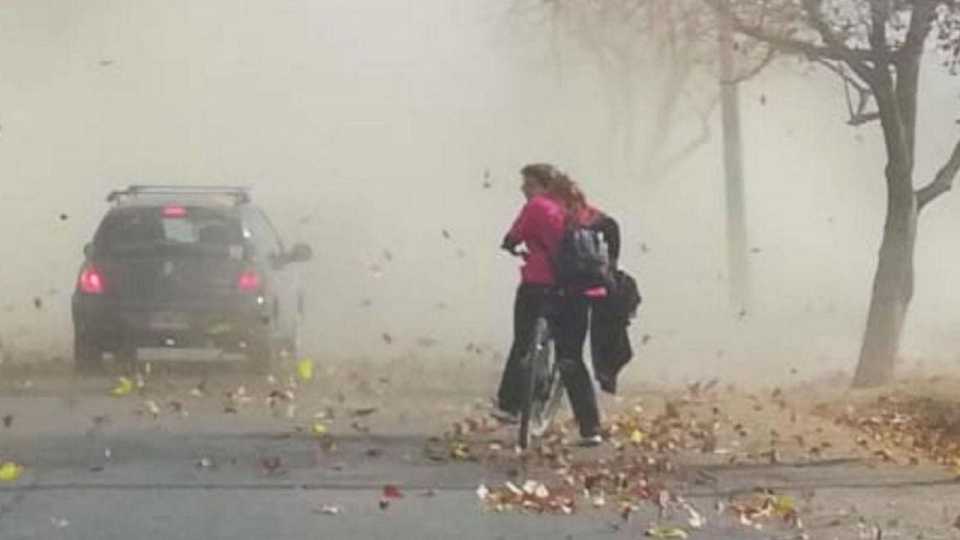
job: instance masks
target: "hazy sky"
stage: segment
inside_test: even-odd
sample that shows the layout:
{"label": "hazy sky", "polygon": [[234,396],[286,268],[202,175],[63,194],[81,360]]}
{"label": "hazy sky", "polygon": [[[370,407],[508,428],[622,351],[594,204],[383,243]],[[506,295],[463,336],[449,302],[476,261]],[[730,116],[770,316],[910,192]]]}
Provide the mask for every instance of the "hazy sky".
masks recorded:
{"label": "hazy sky", "polygon": [[[606,177],[606,116],[595,73],[582,56],[567,56],[560,75],[536,36],[507,25],[502,3],[479,0],[288,0],[260,1],[5,0],[0,9],[0,223],[16,240],[0,243],[2,303],[15,311],[0,313],[0,339],[68,354],[69,294],[83,247],[106,208],[106,191],[131,182],[248,183],[289,240],[311,242],[318,258],[305,268],[311,284],[308,343],[318,356],[393,355],[416,350],[416,337],[434,337],[441,345],[421,353],[440,362],[459,357],[467,341],[507,348],[516,263],[496,250],[499,239],[521,202],[515,173],[526,161],[553,160],[579,178],[595,201],[624,223],[626,264],[638,274],[648,301],[633,332],[652,335],[634,376],[671,375],[762,365],[773,374],[799,362],[811,370],[852,367],[867,303],[884,204],[882,148],[876,125],[856,130],[845,125],[840,83],[822,75],[804,76],[799,68],[781,69],[743,88],[749,226],[755,305],[744,322],[725,303],[721,161],[714,143],[654,188],[637,179]],[[953,232],[960,223],[960,197],[948,194],[922,220],[917,262],[918,287],[905,340],[905,355],[956,356],[960,290],[951,285],[960,268]],[[917,178],[931,175],[960,133],[955,123],[960,85],[932,67],[925,81]],[[32,298],[55,288],[42,312],[33,309]],[[385,331],[398,337],[389,348],[378,337]],[[490,171],[493,188],[482,188],[485,169]]]}

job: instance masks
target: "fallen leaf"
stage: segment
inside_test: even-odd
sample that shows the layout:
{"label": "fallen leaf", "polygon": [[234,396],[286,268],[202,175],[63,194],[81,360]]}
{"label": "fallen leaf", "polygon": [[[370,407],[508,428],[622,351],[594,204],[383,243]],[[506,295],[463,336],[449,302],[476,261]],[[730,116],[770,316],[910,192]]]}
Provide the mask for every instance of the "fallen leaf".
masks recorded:
{"label": "fallen leaf", "polygon": [[14,415],[8,414],[3,417],[2,421],[5,428],[10,428],[12,425],[14,419]]}
{"label": "fallen leaf", "polygon": [[111,394],[118,397],[127,395],[131,393],[133,389],[133,381],[126,377],[119,377],[117,380],[117,385],[111,390]]}
{"label": "fallen leaf", "polygon": [[313,434],[318,435],[325,435],[328,431],[327,427],[323,423],[319,422],[314,422],[312,426],[312,430]]}
{"label": "fallen leaf", "polygon": [[280,457],[265,457],[260,459],[260,464],[263,468],[268,474],[272,474],[278,472],[282,466],[282,461]]}
{"label": "fallen leaf", "polygon": [[314,364],[312,360],[308,358],[304,358],[299,361],[297,365],[297,371],[298,375],[302,381],[312,381],[314,374]]}
{"label": "fallen leaf", "polygon": [[184,406],[182,402],[174,400],[174,401],[169,402],[169,406],[174,413],[183,416],[188,416],[187,412],[184,408]]}
{"label": "fallen leaf", "polygon": [[654,527],[656,528],[647,529],[644,534],[649,537],[658,538],[668,540],[682,540],[688,538],[688,533],[682,529],[674,527]]}
{"label": "fallen leaf", "polygon": [[160,413],[160,409],[156,402],[152,400],[148,400],[144,402],[145,409],[156,419]]}
{"label": "fallen leaf", "polygon": [[368,416],[376,412],[377,412],[378,408],[374,407],[368,408],[362,408],[353,410],[350,414],[354,417],[363,417]]}
{"label": "fallen leaf", "polygon": [[317,513],[327,515],[339,515],[342,511],[342,507],[334,505],[323,505],[314,511]]}
{"label": "fallen leaf", "polygon": [[706,520],[693,506],[688,503],[684,503],[684,507],[687,511],[689,515],[688,522],[690,526],[694,529],[699,529],[703,528],[706,524]]}
{"label": "fallen leaf", "polygon": [[404,497],[398,486],[392,484],[388,484],[383,487],[383,497],[386,499],[399,499]]}
{"label": "fallen leaf", "polygon": [[199,382],[195,387],[190,390],[190,395],[194,397],[204,397],[206,394],[206,380]]}

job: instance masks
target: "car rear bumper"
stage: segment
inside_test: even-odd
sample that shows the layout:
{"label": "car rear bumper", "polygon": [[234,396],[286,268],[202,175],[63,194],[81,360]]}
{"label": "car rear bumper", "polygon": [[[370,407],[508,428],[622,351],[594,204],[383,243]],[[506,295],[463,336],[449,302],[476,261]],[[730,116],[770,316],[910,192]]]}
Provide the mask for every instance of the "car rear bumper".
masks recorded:
{"label": "car rear bumper", "polygon": [[271,325],[270,313],[265,301],[255,296],[242,296],[193,302],[179,302],[172,304],[131,304],[104,297],[76,294],[73,303],[74,327],[85,336],[96,341],[102,349],[108,351],[134,347],[139,348],[165,347],[170,348],[214,348],[230,351],[242,351],[252,343],[268,336]]}

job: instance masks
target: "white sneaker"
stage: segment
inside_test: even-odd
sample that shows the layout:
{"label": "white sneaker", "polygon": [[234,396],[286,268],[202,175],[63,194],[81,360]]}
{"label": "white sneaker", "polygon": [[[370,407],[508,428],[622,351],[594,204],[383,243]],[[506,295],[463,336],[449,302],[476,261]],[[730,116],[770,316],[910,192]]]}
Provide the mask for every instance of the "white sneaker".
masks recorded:
{"label": "white sneaker", "polygon": [[520,422],[520,417],[518,414],[514,413],[498,408],[494,408],[490,413],[493,417],[502,423],[507,424],[516,424]]}
{"label": "white sneaker", "polygon": [[603,443],[603,439],[601,435],[597,434],[590,436],[581,438],[578,445],[582,447],[595,447],[600,445]]}

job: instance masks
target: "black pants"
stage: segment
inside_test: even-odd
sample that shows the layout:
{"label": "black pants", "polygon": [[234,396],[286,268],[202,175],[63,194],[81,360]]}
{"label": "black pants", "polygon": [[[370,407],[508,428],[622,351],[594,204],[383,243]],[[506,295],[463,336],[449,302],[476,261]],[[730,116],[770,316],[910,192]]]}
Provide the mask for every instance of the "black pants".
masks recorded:
{"label": "black pants", "polygon": [[562,377],[582,436],[591,436],[599,433],[599,415],[594,387],[583,358],[583,349],[589,321],[589,300],[579,295],[560,296],[551,292],[551,287],[529,284],[521,284],[517,291],[514,307],[514,339],[503,375],[498,393],[499,407],[504,410],[514,412],[520,411],[524,383],[522,360],[529,348],[536,319],[545,312],[554,321],[556,354]]}

